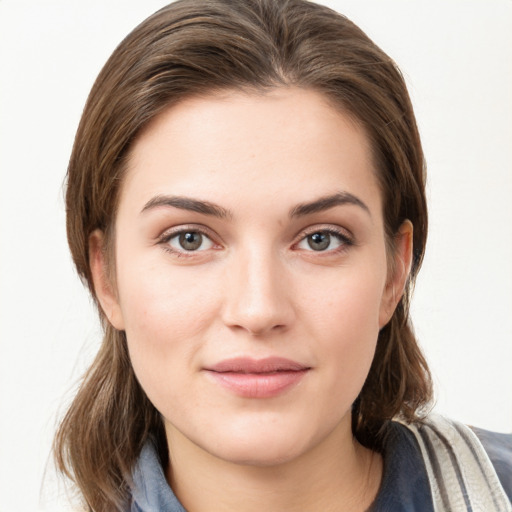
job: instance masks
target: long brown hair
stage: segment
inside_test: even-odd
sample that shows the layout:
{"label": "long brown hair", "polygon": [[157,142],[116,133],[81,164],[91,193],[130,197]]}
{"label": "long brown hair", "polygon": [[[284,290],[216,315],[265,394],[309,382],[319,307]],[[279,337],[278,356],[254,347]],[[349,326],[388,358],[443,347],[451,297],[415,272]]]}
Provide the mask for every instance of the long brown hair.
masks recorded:
{"label": "long brown hair", "polygon": [[[180,0],[158,11],[136,28],[116,49],[100,73],[92,89],[77,132],[67,174],[67,231],[70,249],[79,274],[95,296],[89,263],[88,237],[95,228],[105,232],[107,260],[113,261],[114,220],[129,149],[142,128],[163,110],[191,95],[199,95],[222,89],[263,90],[284,85],[315,89],[364,126],[373,150],[383,200],[384,218],[388,246],[392,249],[394,236],[405,218],[412,221],[414,253],[412,269],[406,290],[390,322],[381,330],[371,370],[352,411],[354,434],[361,443],[373,448],[379,447],[379,433],[386,421],[398,415],[407,421],[414,421],[431,398],[431,381],[428,368],[413,334],[408,317],[408,305],[411,288],[422,261],[427,234],[424,159],[413,111],[403,78],[393,61],[348,19],[327,8],[302,0]],[[138,384],[128,356],[125,334],[112,328],[99,308],[105,332],[103,343],[55,437],[55,455],[59,468],[75,481],[91,511],[122,510],[129,499],[130,473],[143,444],[151,437],[156,444],[164,467],[169,462],[162,419]]]}

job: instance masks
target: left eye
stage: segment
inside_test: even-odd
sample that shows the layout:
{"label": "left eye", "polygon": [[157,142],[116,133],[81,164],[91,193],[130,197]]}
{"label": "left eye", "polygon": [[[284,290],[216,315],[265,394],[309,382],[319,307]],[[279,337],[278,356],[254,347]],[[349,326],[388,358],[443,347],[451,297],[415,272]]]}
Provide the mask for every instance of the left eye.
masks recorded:
{"label": "left eye", "polygon": [[213,241],[204,234],[198,231],[183,231],[169,238],[167,243],[175,250],[183,252],[183,251],[188,252],[201,251],[209,249],[213,247]]}
{"label": "left eye", "polygon": [[336,249],[340,247],[346,242],[340,234],[326,231],[317,231],[306,236],[296,245],[300,249],[311,250],[319,252]]}

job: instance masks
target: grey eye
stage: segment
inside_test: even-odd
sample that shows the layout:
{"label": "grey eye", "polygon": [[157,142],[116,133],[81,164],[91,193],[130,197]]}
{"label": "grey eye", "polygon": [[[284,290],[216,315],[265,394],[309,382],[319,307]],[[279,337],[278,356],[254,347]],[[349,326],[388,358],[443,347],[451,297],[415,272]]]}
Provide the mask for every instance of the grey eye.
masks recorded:
{"label": "grey eye", "polygon": [[174,250],[187,252],[200,251],[209,249],[213,246],[213,242],[205,235],[197,231],[186,231],[179,233],[169,239],[169,244]]}
{"label": "grey eye", "polygon": [[182,248],[189,251],[194,251],[201,247],[203,237],[200,233],[190,232],[186,232],[188,233],[183,233],[179,235],[179,243]]}
{"label": "grey eye", "polygon": [[330,246],[331,240],[331,236],[329,233],[321,232],[317,232],[307,236],[307,241],[308,245],[312,250],[317,251],[322,251],[326,249]]}
{"label": "grey eye", "polygon": [[304,236],[297,245],[297,248],[308,251],[323,252],[332,251],[344,245],[349,244],[349,241],[344,238],[343,235],[331,232],[327,230],[320,230]]}

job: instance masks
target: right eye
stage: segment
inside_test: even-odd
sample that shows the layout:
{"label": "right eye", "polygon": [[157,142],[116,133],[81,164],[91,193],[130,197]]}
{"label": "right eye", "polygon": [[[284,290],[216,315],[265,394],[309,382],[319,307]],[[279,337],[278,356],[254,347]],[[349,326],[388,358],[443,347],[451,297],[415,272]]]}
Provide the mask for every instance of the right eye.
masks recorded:
{"label": "right eye", "polygon": [[214,246],[213,241],[205,234],[196,230],[184,230],[173,233],[165,241],[170,247],[173,252],[198,252],[210,249]]}

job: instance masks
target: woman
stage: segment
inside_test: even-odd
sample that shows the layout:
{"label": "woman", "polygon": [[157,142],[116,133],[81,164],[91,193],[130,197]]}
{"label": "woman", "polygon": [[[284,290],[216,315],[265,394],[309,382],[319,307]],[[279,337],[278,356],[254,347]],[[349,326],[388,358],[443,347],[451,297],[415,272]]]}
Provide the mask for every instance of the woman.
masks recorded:
{"label": "woman", "polygon": [[511,510],[505,493],[510,491],[510,459],[491,464],[487,456],[511,457],[510,439],[478,432],[482,441],[462,425],[425,416],[431,397],[430,375],[407,318],[409,293],[423,259],[427,229],[423,154],[410,101],[402,78],[394,63],[351,22],[327,9],[304,1],[183,1],[167,6],[140,25],[119,45],[96,81],[82,116],[69,166],[67,195],[68,237],[75,264],[97,302],[105,331],[104,343],[58,433],[55,451],[60,468],[75,480],[90,510],[470,510],[481,505],[487,510]]}

